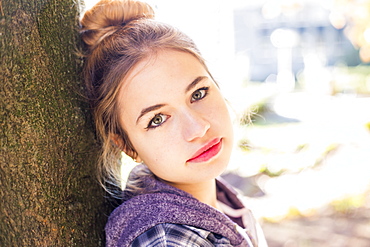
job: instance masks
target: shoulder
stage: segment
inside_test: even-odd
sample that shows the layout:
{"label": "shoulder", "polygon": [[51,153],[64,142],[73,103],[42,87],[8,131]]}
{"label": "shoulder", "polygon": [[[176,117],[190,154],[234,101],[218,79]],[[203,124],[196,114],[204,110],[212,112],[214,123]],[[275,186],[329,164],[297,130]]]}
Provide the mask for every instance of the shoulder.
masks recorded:
{"label": "shoulder", "polygon": [[206,230],[186,225],[167,223],[162,223],[164,224],[159,224],[151,228],[139,236],[132,242],[131,246],[154,246],[158,247],[171,246],[191,246],[196,247],[201,246],[208,247],[215,246],[216,242],[224,241],[220,235],[216,235]]}

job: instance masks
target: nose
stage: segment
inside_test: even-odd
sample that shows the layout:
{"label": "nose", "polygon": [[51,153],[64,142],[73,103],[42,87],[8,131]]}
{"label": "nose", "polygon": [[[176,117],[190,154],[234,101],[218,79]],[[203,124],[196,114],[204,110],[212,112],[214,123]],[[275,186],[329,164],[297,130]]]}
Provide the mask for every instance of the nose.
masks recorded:
{"label": "nose", "polygon": [[184,116],[183,121],[183,133],[185,140],[190,142],[197,139],[202,137],[206,134],[210,127],[210,122],[206,120],[202,114],[192,111],[186,111],[183,116]]}

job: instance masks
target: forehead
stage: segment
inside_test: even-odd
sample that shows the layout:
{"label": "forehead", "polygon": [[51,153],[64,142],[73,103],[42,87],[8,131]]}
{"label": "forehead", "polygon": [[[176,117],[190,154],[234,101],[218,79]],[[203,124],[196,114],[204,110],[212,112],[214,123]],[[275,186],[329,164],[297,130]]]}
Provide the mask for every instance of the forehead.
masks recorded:
{"label": "forehead", "polygon": [[208,73],[204,67],[196,57],[188,53],[171,50],[163,50],[148,57],[136,64],[123,81],[120,91],[120,94],[127,96],[132,93],[139,94],[144,94],[146,92],[156,93],[158,89],[158,93],[164,90],[176,90],[190,82],[196,77],[202,75],[208,76]]}

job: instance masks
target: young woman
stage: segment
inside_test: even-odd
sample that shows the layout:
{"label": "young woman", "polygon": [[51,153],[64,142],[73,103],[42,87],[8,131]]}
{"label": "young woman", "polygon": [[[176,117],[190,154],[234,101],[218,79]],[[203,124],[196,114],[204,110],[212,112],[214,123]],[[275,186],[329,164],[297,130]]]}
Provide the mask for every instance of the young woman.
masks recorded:
{"label": "young woman", "polygon": [[228,164],[233,145],[233,136],[232,125],[226,103],[196,46],[190,38],[171,26],[155,21],[152,8],[145,3],[129,0],[102,0],[86,13],[81,21],[83,41],[87,44],[86,60],[84,75],[93,112],[97,133],[101,140],[102,150],[100,171],[103,177],[102,184],[120,185],[120,155],[122,151],[141,164],[134,168],[129,177],[122,195],[123,203],[110,215],[106,228],[107,246],[264,246],[265,241],[250,211],[244,207],[234,191],[224,182],[216,178],[223,172]]}

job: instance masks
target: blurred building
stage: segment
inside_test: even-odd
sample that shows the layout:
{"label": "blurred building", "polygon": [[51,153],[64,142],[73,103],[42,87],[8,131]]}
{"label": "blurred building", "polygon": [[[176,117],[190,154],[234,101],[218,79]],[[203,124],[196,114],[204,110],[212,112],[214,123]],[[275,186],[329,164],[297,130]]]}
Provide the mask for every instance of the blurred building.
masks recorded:
{"label": "blurred building", "polygon": [[[280,3],[283,1],[264,1],[259,4],[244,6],[236,8],[234,10],[235,51],[237,56],[246,61],[244,69],[245,71],[245,77],[252,81],[274,81],[279,72],[279,47],[274,46],[271,36],[277,30],[289,30],[291,34],[295,34],[295,36],[282,35],[280,42],[287,43],[291,43],[290,52],[286,53],[290,58],[285,59],[285,63],[291,63],[290,68],[294,77],[306,67],[312,65],[318,65],[326,67],[341,64],[352,66],[357,65],[361,63],[357,52],[353,47],[349,40],[345,37],[345,28],[337,29],[332,26],[329,19],[330,11],[321,4],[317,2],[307,2],[289,1],[292,3],[284,5]],[[295,42],[291,41],[296,38]]]}

